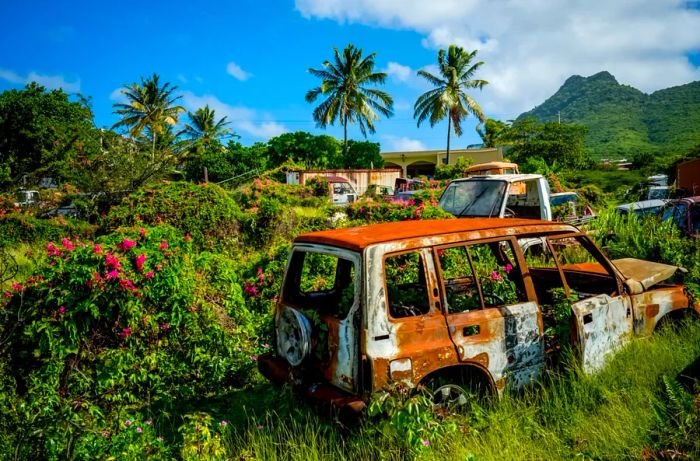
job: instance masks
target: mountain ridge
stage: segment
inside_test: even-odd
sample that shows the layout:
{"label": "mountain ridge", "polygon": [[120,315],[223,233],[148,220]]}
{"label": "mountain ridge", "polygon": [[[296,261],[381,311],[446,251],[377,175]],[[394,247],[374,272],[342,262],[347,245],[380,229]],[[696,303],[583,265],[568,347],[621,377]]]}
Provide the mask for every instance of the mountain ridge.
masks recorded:
{"label": "mountain ridge", "polygon": [[573,75],[567,78],[559,89],[541,104],[522,114],[517,118],[533,117],[542,122],[560,120],[566,123],[578,123],[587,127],[586,147],[593,157],[617,157],[630,156],[640,152],[649,152],[659,156],[669,153],[683,153],[700,143],[700,80],[656,91],[647,94],[629,85],[621,84],[609,71],[602,71],[587,77]]}

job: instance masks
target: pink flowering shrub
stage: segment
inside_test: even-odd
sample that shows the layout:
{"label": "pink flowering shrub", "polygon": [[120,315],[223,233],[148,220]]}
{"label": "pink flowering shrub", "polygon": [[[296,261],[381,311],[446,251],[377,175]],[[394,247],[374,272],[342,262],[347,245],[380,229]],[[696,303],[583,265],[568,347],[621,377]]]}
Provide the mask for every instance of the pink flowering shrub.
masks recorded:
{"label": "pink flowering shrub", "polygon": [[431,219],[452,218],[452,215],[444,211],[437,206],[437,202],[427,202],[418,200],[400,201],[392,199],[384,200],[377,200],[370,198],[365,198],[351,204],[345,208],[346,213],[353,224],[359,225],[386,222],[425,219]]}
{"label": "pink flowering shrub", "polygon": [[[249,356],[259,353],[261,340],[256,336],[262,322],[247,309],[236,266],[231,260],[207,253],[195,254],[183,235],[168,226],[158,226],[139,234],[138,228],[123,230],[94,242],[73,238],[47,244],[45,262],[36,275],[21,283],[16,282],[0,299],[0,368],[5,362],[7,375],[11,380],[0,392],[16,399],[7,418],[23,436],[21,458],[71,458],[69,450],[104,432],[114,434],[125,427],[119,413],[125,408],[150,414],[164,412],[178,419],[178,405],[245,380],[243,376],[254,367]],[[117,452],[109,452],[121,459]]]}

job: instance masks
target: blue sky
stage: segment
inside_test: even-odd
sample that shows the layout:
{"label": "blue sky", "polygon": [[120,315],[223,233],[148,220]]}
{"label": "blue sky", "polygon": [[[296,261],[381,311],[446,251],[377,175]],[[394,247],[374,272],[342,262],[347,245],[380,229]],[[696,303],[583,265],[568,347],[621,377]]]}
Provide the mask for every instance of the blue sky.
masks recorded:
{"label": "blue sky", "polygon": [[[454,42],[468,49],[479,49],[479,57],[485,61],[481,77],[491,82],[483,91],[472,94],[490,118],[510,119],[544,101],[573,73],[586,76],[607,69],[621,82],[648,92],[700,79],[700,4],[675,0],[573,0],[569,2],[478,0],[308,0],[170,2],[29,1],[1,3],[0,14],[5,19],[0,35],[0,90],[22,87],[29,80],[92,97],[97,126],[109,126],[117,120],[111,110],[122,86],[154,73],[178,86],[182,104],[193,111],[207,103],[227,117],[245,145],[285,132],[302,130],[342,137],[341,126],[317,129],[311,117],[312,106],[304,101],[305,92],[320,83],[306,71],[332,57],[332,48],[352,43],[367,52],[376,52],[377,69],[390,74],[384,89],[395,98],[395,116],[377,122],[377,133],[368,138],[381,143],[383,151],[445,147],[446,125],[416,127],[412,116],[415,99],[429,87],[414,75],[417,69],[434,67],[438,50]],[[453,140],[453,148],[480,142],[473,123],[466,123],[463,137]],[[360,132],[351,127],[350,136],[359,140]]]}

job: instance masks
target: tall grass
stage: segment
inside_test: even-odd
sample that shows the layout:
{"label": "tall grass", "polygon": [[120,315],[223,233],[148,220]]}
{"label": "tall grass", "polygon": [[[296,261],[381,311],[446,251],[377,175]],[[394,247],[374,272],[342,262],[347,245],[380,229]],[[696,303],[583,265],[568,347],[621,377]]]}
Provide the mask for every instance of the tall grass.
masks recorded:
{"label": "tall grass", "polygon": [[[652,436],[656,422],[653,409],[663,389],[663,376],[674,377],[685,367],[700,356],[700,323],[685,324],[677,331],[665,330],[648,339],[635,339],[616,355],[602,371],[592,376],[587,376],[574,364],[561,371],[549,371],[542,381],[518,395],[508,395],[486,407],[475,407],[458,421],[463,429],[419,452],[409,450],[400,438],[379,433],[370,426],[372,422],[368,421],[353,429],[345,429],[300,407],[287,413],[276,413],[271,410],[258,422],[231,432],[227,442],[228,455],[234,459],[293,460],[348,459],[376,460],[383,459],[455,459],[506,460],[537,459],[552,460],[589,459],[638,459],[664,446],[664,440],[655,440]],[[700,453],[689,453],[690,457],[700,457]]]}

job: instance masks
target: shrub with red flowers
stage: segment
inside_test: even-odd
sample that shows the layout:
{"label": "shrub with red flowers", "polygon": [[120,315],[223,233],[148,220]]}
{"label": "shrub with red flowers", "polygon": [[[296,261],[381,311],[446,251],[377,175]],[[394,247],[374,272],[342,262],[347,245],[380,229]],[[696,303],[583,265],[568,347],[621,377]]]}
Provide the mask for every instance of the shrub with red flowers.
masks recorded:
{"label": "shrub with red flowers", "polygon": [[120,411],[176,413],[175,407],[181,402],[191,402],[215,388],[220,390],[243,380],[242,376],[253,367],[249,357],[257,352],[260,341],[256,334],[259,323],[246,307],[236,269],[231,261],[208,253],[193,255],[190,243],[176,230],[166,226],[143,229],[125,229],[100,239],[97,243],[75,238],[67,238],[47,244],[45,266],[25,283],[14,283],[8,293],[0,298],[0,365],[7,373],[8,383],[0,383],[0,393],[15,397],[6,420],[18,426],[15,436],[23,437],[22,449],[21,458],[70,458],[73,445],[84,438],[115,429]]}
{"label": "shrub with red flowers", "polygon": [[348,205],[345,210],[352,223],[359,225],[386,222],[425,219],[429,219],[452,218],[453,216],[438,207],[436,202],[426,202],[418,200],[412,200],[404,201],[391,199],[389,200],[377,200],[370,198],[364,198]]}

